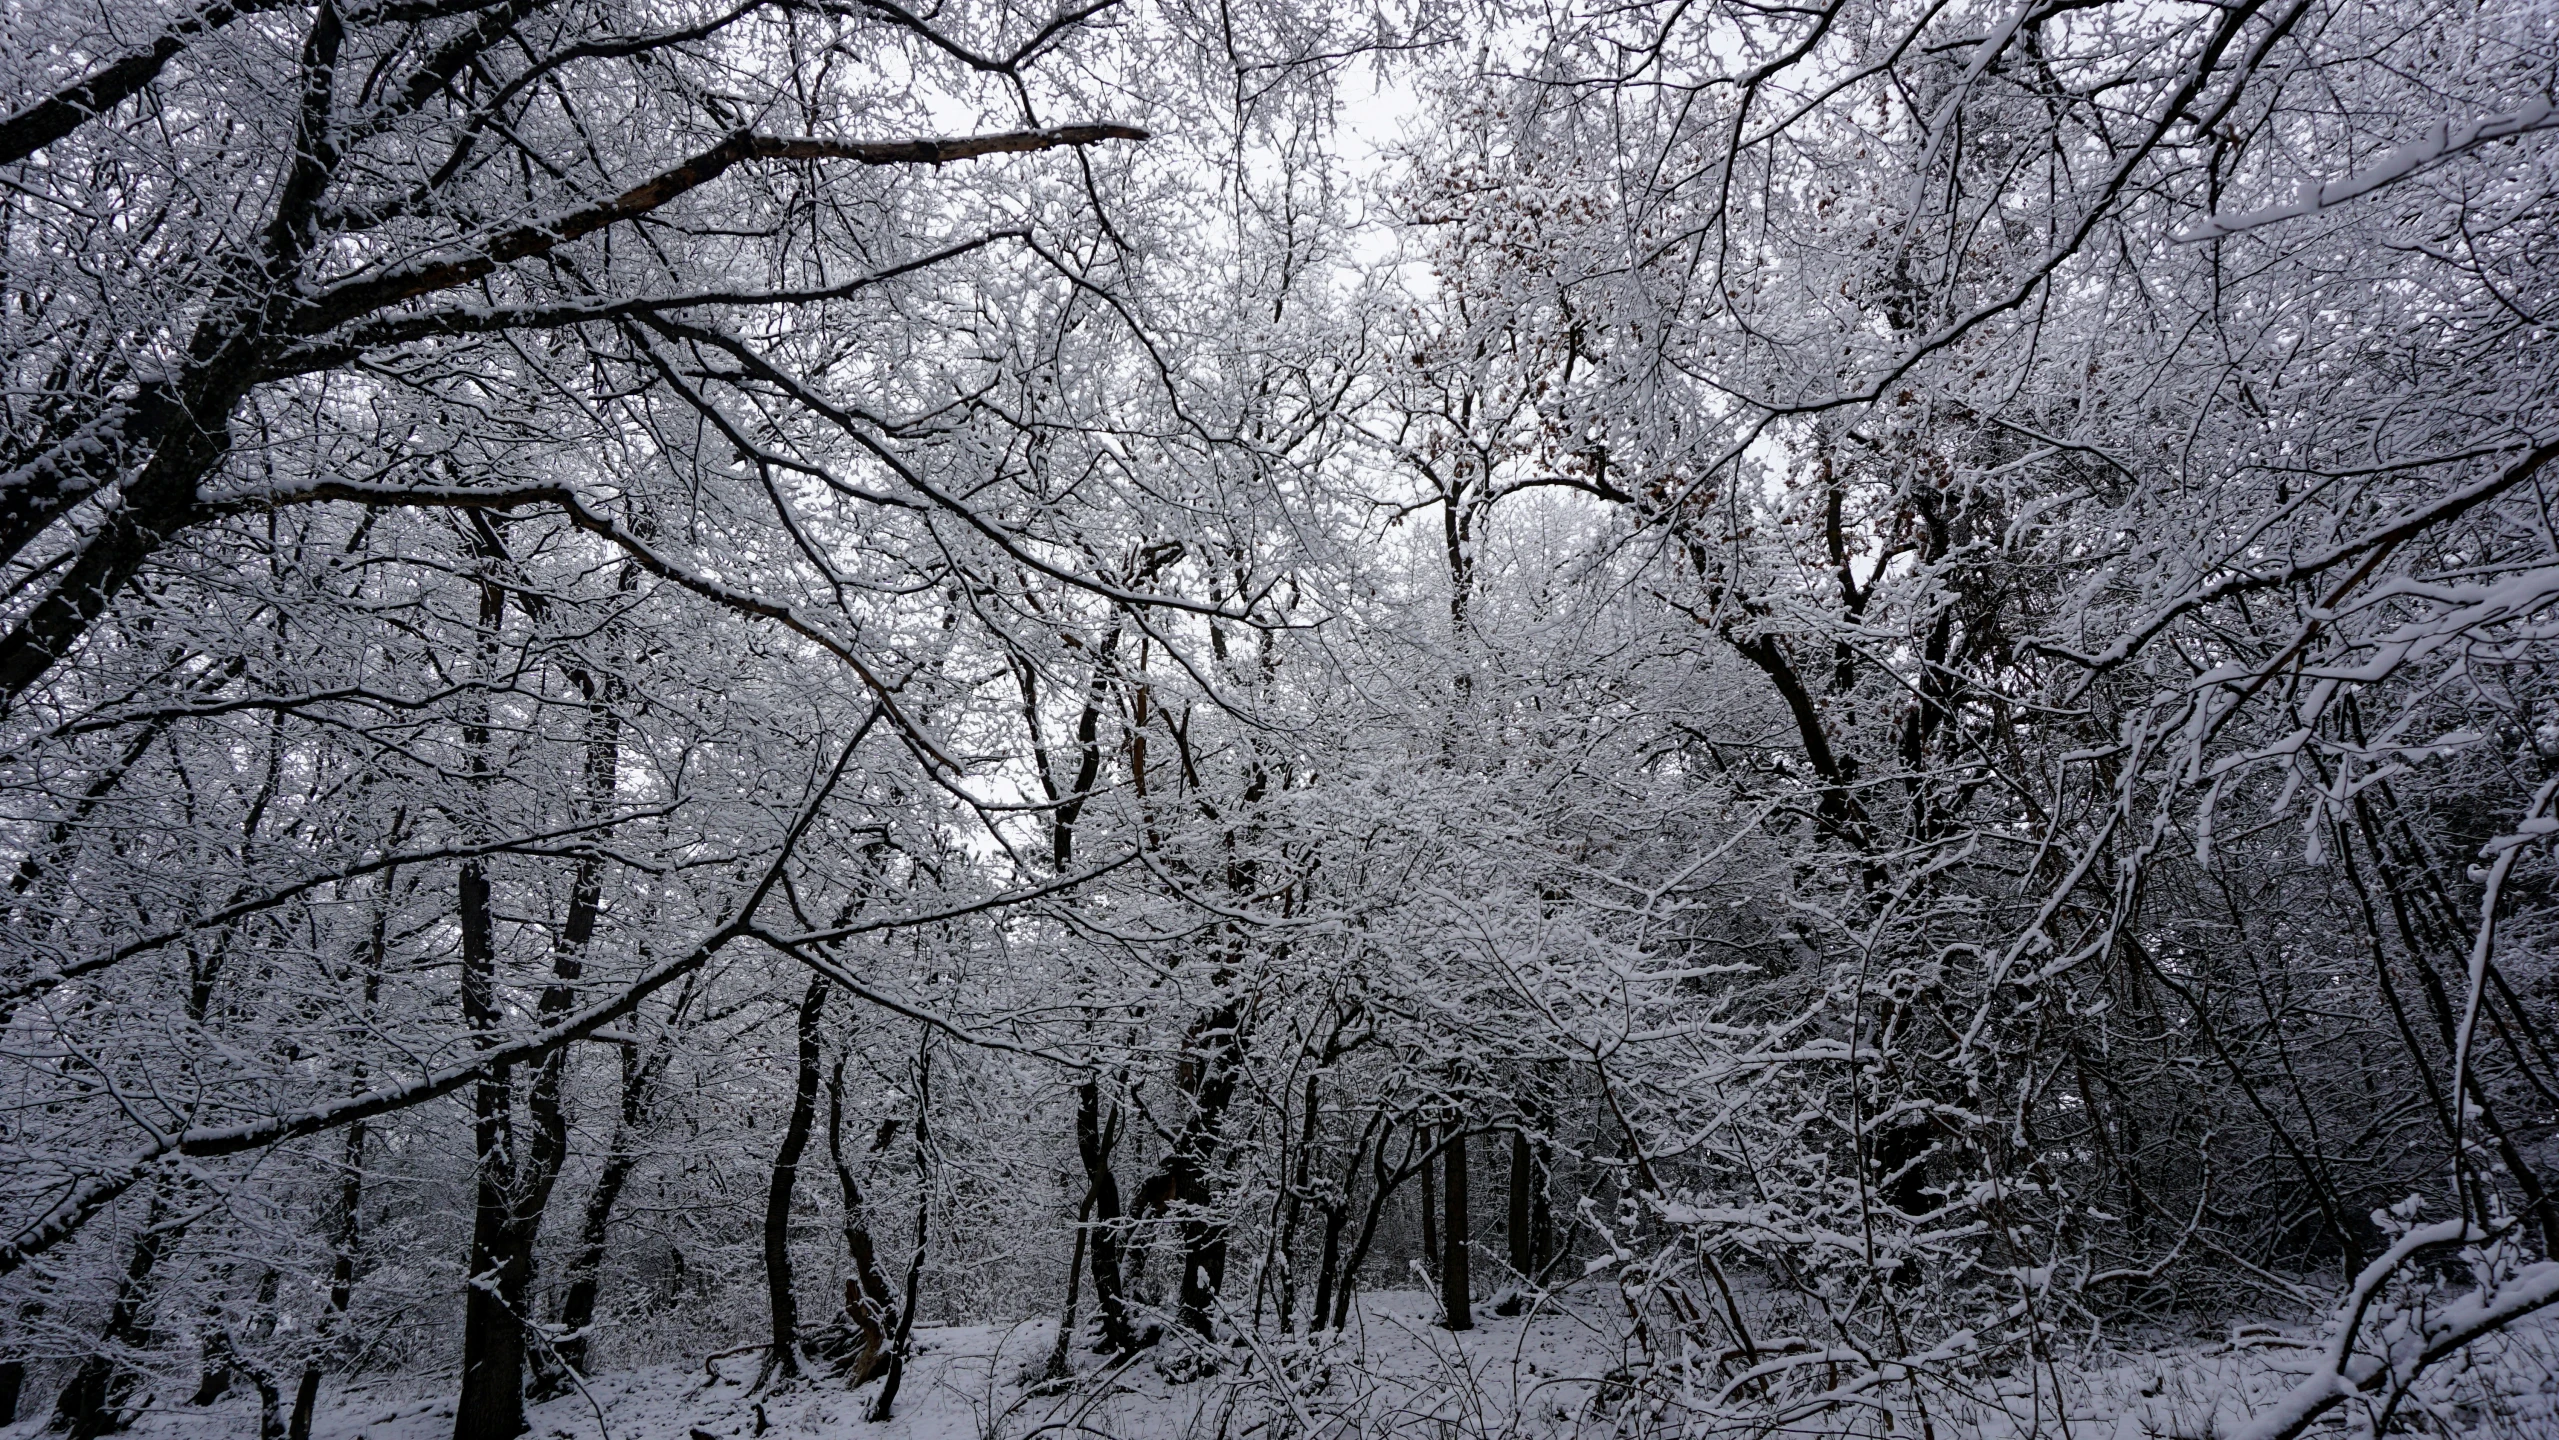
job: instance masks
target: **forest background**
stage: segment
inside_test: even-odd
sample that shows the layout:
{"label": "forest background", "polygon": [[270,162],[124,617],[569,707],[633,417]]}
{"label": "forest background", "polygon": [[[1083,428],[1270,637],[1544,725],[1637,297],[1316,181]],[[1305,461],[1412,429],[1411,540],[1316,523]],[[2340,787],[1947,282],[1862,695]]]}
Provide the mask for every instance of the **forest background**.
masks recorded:
{"label": "forest background", "polygon": [[[859,1385],[888,1414],[918,1324],[1063,1315],[1052,1379],[1147,1355],[1174,1378],[1301,1375],[1368,1293],[1426,1283],[1453,1331],[1482,1307],[1582,1306],[1623,1326],[1626,1354],[1574,1425],[1692,1434],[1925,1430],[1961,1396],[2242,1316],[2295,1322],[2307,1360],[2252,1434],[2468,1424],[2425,1387],[2559,1296],[2559,911],[2553,911],[2559,450],[2559,9],[2545,0],[1862,0],[1621,3],[755,0],[11,0],[0,78],[0,1410],[91,1438],[128,1425],[147,1396],[256,1391],[266,1432],[304,1440],[325,1385],[454,1366],[456,1440],[507,1440],[590,1374],[747,1343],[764,1386]],[[1319,1428],[1293,1377],[1266,1396],[1273,1433]]]}

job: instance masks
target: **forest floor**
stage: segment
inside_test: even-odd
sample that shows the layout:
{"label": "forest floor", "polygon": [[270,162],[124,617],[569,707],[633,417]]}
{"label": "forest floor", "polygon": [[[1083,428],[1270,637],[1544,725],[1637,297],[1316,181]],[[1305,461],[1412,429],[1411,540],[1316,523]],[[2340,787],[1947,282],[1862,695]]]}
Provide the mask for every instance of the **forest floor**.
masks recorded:
{"label": "forest floor", "polygon": [[[893,1419],[876,1425],[864,1418],[877,1386],[851,1391],[830,1378],[752,1392],[755,1355],[599,1374],[586,1391],[533,1408],[533,1440],[1026,1440],[1249,1440],[1276,1435],[1451,1440],[1748,1434],[1796,1437],[1932,1433],[1939,1440],[2217,1440],[2290,1387],[2314,1353],[2290,1327],[2238,1326],[2223,1341],[2108,1354],[2008,1378],[1935,1386],[1926,1427],[1882,1422],[1880,1407],[1852,1405],[1783,1419],[1735,1404],[1718,1424],[1678,1407],[1610,1406],[1608,1377],[1628,1360],[1627,1339],[1601,1310],[1570,1305],[1512,1319],[1484,1312],[1473,1332],[1456,1336],[1438,1327],[1429,1297],[1406,1291],[1365,1296],[1353,1331],[1320,1348],[1238,1347],[1213,1371],[1172,1343],[1115,1366],[1077,1348],[1072,1383],[1037,1384],[1054,1342],[1054,1322],[920,1328]],[[2559,1320],[2525,1325],[2432,1378],[2417,1429],[2467,1440],[2551,1440],[2559,1435]],[[376,1375],[322,1396],[313,1440],[448,1440],[454,1411],[451,1374]],[[206,1408],[148,1403],[130,1433],[134,1440],[256,1440],[255,1398],[240,1394]],[[39,1440],[36,1423],[0,1428],[0,1440]],[[2336,1411],[2315,1436],[2349,1434]],[[1267,1381],[1276,1370],[1299,1378],[1286,1392]]]}
{"label": "forest floor", "polygon": [[[864,1419],[878,1384],[852,1391],[831,1377],[753,1392],[755,1353],[601,1373],[586,1390],[531,1408],[535,1440],[752,1440],[758,1435],[856,1440],[976,1440],[980,1437],[1108,1437],[1112,1440],[1180,1440],[1265,1433],[1264,1414],[1287,1403],[1263,1380],[1274,1363],[1297,1375],[1310,1418],[1360,1413],[1346,1434],[1570,1434],[1599,1377],[1620,1363],[1617,1335],[1571,1306],[1515,1319],[1479,1312],[1478,1329],[1458,1336],[1436,1326],[1432,1299],[1416,1291],[1363,1296],[1352,1332],[1319,1351],[1229,1350],[1212,1372],[1199,1351],[1169,1339],[1117,1366],[1077,1345],[1069,1354],[1074,1378],[1063,1387],[1037,1384],[1056,1340],[1054,1319],[1005,1325],[919,1326],[893,1418],[879,1425]],[[456,1384],[450,1372],[378,1374],[324,1390],[314,1417],[313,1440],[449,1440]],[[255,1395],[237,1393],[208,1407],[152,1400],[127,1434],[132,1440],[256,1440]],[[37,1423],[0,1428],[0,1440],[39,1440]]]}

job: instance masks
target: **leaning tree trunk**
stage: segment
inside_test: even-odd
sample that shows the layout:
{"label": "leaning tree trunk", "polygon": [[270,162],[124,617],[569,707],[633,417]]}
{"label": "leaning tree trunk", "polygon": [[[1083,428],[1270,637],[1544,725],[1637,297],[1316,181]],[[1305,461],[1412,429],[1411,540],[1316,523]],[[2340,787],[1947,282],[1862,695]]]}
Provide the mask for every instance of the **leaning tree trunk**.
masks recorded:
{"label": "leaning tree trunk", "polygon": [[772,1329],[771,1347],[758,1375],[758,1384],[772,1377],[793,1378],[802,1373],[798,1348],[799,1321],[789,1247],[789,1227],[797,1174],[814,1122],[815,1103],[820,1081],[820,1021],[828,987],[823,975],[812,978],[797,1012],[798,1062],[793,1104],[773,1166],[764,1221],[763,1246]]}
{"label": "leaning tree trunk", "polygon": [[[315,1339],[327,1340],[344,1322],[351,1300],[359,1234],[359,1207],[362,1196],[362,1159],[367,1127],[360,1121],[350,1125],[344,1139],[343,1170],[331,1236],[333,1256],[330,1290],[326,1308],[317,1324]],[[321,1357],[315,1353],[307,1360],[298,1381],[287,1430],[288,1440],[310,1440],[311,1424],[322,1373]]]}
{"label": "leaning tree trunk", "polygon": [[[868,1208],[843,1142],[845,1058],[840,1056],[827,1078],[829,1154],[837,1176],[841,1198],[843,1230],[852,1273],[845,1283],[845,1333],[841,1342],[841,1367],[855,1386],[865,1383],[885,1367],[899,1310],[877,1262],[876,1247],[868,1225]],[[884,1130],[873,1151],[887,1144],[888,1133]]]}
{"label": "leaning tree trunk", "polygon": [[[563,1098],[568,1051],[564,1047],[547,1055],[531,1089],[529,1108],[536,1125],[529,1176],[519,1191],[512,1232],[529,1294],[540,1227],[567,1156],[568,1123]],[[605,860],[591,851],[580,857],[573,872],[570,900],[553,956],[553,975],[540,1001],[538,1015],[543,1024],[554,1024],[575,1007],[584,959],[600,917]],[[610,815],[618,774],[621,722],[616,703],[624,694],[618,677],[609,674],[601,684],[582,668],[571,668],[569,678],[583,691],[588,707],[581,800],[589,820]],[[629,1171],[624,1142],[634,1081],[630,1050],[624,1050],[624,1113],[617,1118],[616,1145],[589,1203],[578,1258],[600,1260],[604,1219]],[[585,1362],[584,1331],[592,1319],[594,1266],[586,1271],[585,1313],[572,1328],[579,1337],[572,1358],[546,1337],[533,1365],[535,1395],[545,1397],[565,1391]],[[600,1217],[593,1202],[600,1195],[605,1203]],[[623,589],[630,589],[630,572],[625,568]],[[609,837],[613,828],[606,824],[599,833]]]}
{"label": "leaning tree trunk", "polygon": [[1056,1338],[1042,1371],[1041,1380],[1043,1384],[1067,1379],[1072,1372],[1069,1357],[1077,1324],[1081,1277],[1088,1237],[1088,1226],[1093,1204],[1093,1197],[1089,1189],[1079,1205],[1068,1273],[1068,1284]]}
{"label": "leaning tree trunk", "polygon": [[198,368],[180,388],[198,390],[185,415],[167,429],[157,448],[106,509],[97,531],[73,552],[76,557],[50,590],[0,639],[0,706],[12,705],[74,647],[117,595],[171,538],[203,517],[197,488],[229,452],[228,414],[247,389],[247,376],[204,375],[226,369],[225,360]]}
{"label": "leaning tree trunk", "polygon": [[1382,1150],[1391,1127],[1382,1101],[1354,1140],[1343,1167],[1338,1188],[1321,1203],[1324,1229],[1313,1309],[1307,1322],[1310,1332],[1324,1328],[1332,1320],[1336,1290],[1347,1293],[1349,1278],[1344,1272],[1343,1239],[1351,1214],[1360,1171],[1369,1162],[1374,1144],[1382,1184]]}
{"label": "leaning tree trunk", "polygon": [[611,1215],[638,1161],[631,1134],[633,1081],[626,1057],[624,1117],[617,1127],[611,1148],[584,1206],[576,1248],[566,1268],[566,1283],[558,1315],[558,1338],[553,1341],[547,1362],[536,1369],[536,1398],[549,1398],[568,1389],[571,1373],[582,1376],[587,1369],[590,1333],[599,1296],[602,1264],[607,1252]]}
{"label": "leaning tree trunk", "polygon": [[1423,1154],[1419,1163],[1417,1195],[1421,1257],[1426,1275],[1435,1282],[1439,1269],[1441,1248],[1436,1217],[1439,1183],[1436,1166],[1428,1147],[1429,1125],[1425,1123],[1415,1129],[1416,1140],[1423,1146]]}
{"label": "leaning tree trunk", "polygon": [[123,1429],[121,1408],[138,1378],[120,1362],[117,1351],[144,1338],[153,1271],[175,1238],[175,1230],[163,1228],[168,1208],[165,1195],[155,1194],[95,1351],[82,1360],[58,1399],[52,1429],[66,1431],[72,1440],[88,1440]]}
{"label": "leaning tree trunk", "polygon": [[904,1282],[903,1302],[884,1372],[882,1388],[865,1416],[872,1424],[888,1421],[901,1386],[919,1299],[920,1276],[926,1252],[931,1194],[930,1171],[930,1043],[918,1058],[915,1098],[915,1160],[917,1187],[912,1251]]}
{"label": "leaning tree trunk", "polygon": [[[501,1072],[479,1090],[482,1114],[497,1121],[483,1152],[473,1251],[474,1306],[466,1311],[464,1398],[457,1410],[457,1440],[509,1440],[525,1428],[523,1406],[529,1339],[541,1340],[530,1323],[536,1247],[548,1203],[567,1158],[568,1122],[564,1099],[569,1048],[559,1046],[543,1057],[525,1096],[531,1132],[520,1161],[512,1139],[512,1094]],[[605,860],[593,852],[580,857],[573,872],[569,902],[552,954],[552,973],[535,1010],[539,1024],[555,1025],[575,1009],[585,954],[600,916]],[[610,811],[618,767],[620,728],[616,686],[573,667],[568,676],[583,692],[588,711],[582,770],[582,805],[589,819]],[[474,1027],[495,1030],[493,924],[485,875],[475,860],[464,867],[466,912],[476,896],[480,919],[464,916],[466,992],[478,976],[486,1009],[473,1012]],[[484,575],[481,596],[480,656],[483,670],[494,670],[506,591]],[[506,562],[502,539],[485,515],[473,515],[477,552],[485,566]],[[475,777],[486,775],[486,713],[468,734]],[[471,969],[471,938],[475,922],[482,930],[482,969]],[[545,1376],[558,1376],[561,1367],[545,1343],[540,1358]]]}
{"label": "leaning tree trunk", "polygon": [[[26,1365],[24,1359],[13,1358],[0,1362],[0,1428],[15,1423],[25,1381]],[[17,1314],[22,1328],[26,1323],[40,1318],[43,1313],[41,1302],[30,1301],[22,1304]]]}
{"label": "leaning tree trunk", "polygon": [[1390,1169],[1385,1154],[1392,1131],[1391,1121],[1378,1135],[1369,1156],[1371,1172],[1370,1194],[1357,1235],[1342,1263],[1331,1315],[1331,1326],[1337,1332],[1346,1328],[1355,1297],[1357,1279],[1378,1235],[1389,1200],[1405,1181],[1419,1176],[1423,1217],[1427,1221],[1430,1210],[1431,1181],[1427,1149],[1418,1163],[1412,1159],[1416,1138],[1427,1137],[1427,1126],[1417,1127],[1407,1143],[1405,1163]]}
{"label": "leaning tree trunk", "polygon": [[567,1279],[559,1312],[558,1337],[551,1348],[554,1363],[542,1377],[554,1394],[566,1390],[571,1374],[583,1375],[587,1370],[590,1332],[594,1322],[613,1211],[640,1159],[639,1147],[682,1026],[696,992],[694,976],[686,976],[661,1032],[644,1059],[633,1044],[621,1049],[621,1101],[616,1127],[602,1168],[584,1206],[577,1244],[564,1271]]}
{"label": "leaning tree trunk", "polygon": [[1098,1081],[1088,1080],[1078,1087],[1077,1143],[1092,1195],[1089,1228],[1095,1303],[1102,1334],[1102,1349],[1121,1354],[1136,1349],[1137,1339],[1124,1302],[1122,1240],[1123,1201],[1109,1157],[1117,1139],[1117,1113],[1106,1128],[1100,1113]]}

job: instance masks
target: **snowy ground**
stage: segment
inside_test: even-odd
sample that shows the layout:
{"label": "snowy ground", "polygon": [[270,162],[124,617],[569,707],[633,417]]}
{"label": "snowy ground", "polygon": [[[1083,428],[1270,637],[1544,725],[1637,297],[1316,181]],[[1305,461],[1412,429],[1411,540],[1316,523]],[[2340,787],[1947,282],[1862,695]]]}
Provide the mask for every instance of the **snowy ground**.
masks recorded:
{"label": "snowy ground", "polygon": [[[1115,1367],[1079,1350],[1073,1384],[1034,1385],[1055,1338],[1052,1322],[922,1329],[894,1419],[874,1426],[862,1417],[872,1395],[826,1379],[753,1394],[754,1356],[599,1375],[587,1392],[536,1407],[533,1434],[541,1440],[1034,1440],[1197,1440],[1514,1437],[1933,1435],[1940,1440],[2213,1440],[2231,1434],[2307,1369],[2312,1351],[2274,1327],[2243,1327],[2221,1342],[2044,1367],[2004,1378],[1948,1374],[1930,1388],[1926,1424],[1904,1404],[1892,1421],[1871,1404],[1780,1416],[1732,1398],[1693,1393],[1688,1408],[1611,1405],[1606,1377],[1631,1357],[1607,1313],[1568,1306],[1516,1319],[1482,1314],[1477,1331],[1456,1337],[1434,1326],[1426,1296],[1390,1293],[1365,1298],[1355,1331],[1319,1349],[1242,1348],[1225,1352],[1213,1370],[1173,1343]],[[2424,1411],[2393,1429],[2486,1440],[2552,1440],[2559,1435],[2559,1321],[2529,1325],[2436,1374]],[[379,1376],[323,1395],[314,1440],[448,1440],[454,1379],[448,1374]],[[256,1440],[255,1402],[240,1397],[204,1409],[154,1402],[135,1424],[134,1440]],[[2313,1435],[2362,1434],[2338,1414]],[[33,1422],[0,1430],[0,1440],[37,1440]]]}
{"label": "snowy ground", "polygon": [[[1267,1434],[1272,1409],[1343,1435],[1571,1434],[1596,1378],[1618,1364],[1613,1335],[1569,1309],[1520,1318],[1481,1315],[1478,1329],[1459,1337],[1431,1324],[1432,1302],[1416,1292],[1365,1296],[1354,1331],[1319,1351],[1233,1350],[1204,1378],[1203,1356],[1168,1341],[1129,1364],[1107,1366],[1079,1346],[1072,1354],[1076,1380],[1065,1388],[1034,1385],[1055,1341],[1054,1322],[921,1329],[893,1420],[874,1426],[862,1418],[877,1385],[855,1393],[832,1379],[753,1394],[754,1355],[599,1375],[587,1391],[535,1407],[534,1434],[547,1440],[752,1440],[756,1436],[844,1436],[849,1440],[972,1440],[976,1437],[1099,1436],[1122,1440]],[[315,1416],[314,1440],[449,1440],[455,1381],[447,1375],[383,1375],[324,1392]],[[148,1407],[131,1432],[136,1440],[256,1440],[255,1399],[240,1396],[198,1410],[162,1396]],[[1274,1366],[1298,1378],[1286,1397],[1266,1381]],[[37,1440],[33,1423],[0,1430],[0,1440]]]}

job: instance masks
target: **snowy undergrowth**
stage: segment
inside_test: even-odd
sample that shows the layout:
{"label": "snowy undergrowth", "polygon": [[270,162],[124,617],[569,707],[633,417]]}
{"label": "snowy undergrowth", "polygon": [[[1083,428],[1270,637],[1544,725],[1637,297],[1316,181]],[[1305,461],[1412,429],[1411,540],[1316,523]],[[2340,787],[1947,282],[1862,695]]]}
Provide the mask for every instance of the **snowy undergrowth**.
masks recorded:
{"label": "snowy undergrowth", "polygon": [[[533,1435],[543,1440],[754,1440],[760,1436],[871,1440],[1244,1440],[1248,1437],[1424,1437],[1428,1440],[1502,1440],[1565,1436],[1633,1440],[1679,1437],[1919,1437],[1946,1440],[2225,1440],[2310,1373],[2320,1352],[2303,1329],[2246,1324],[2215,1344],[2082,1354],[1999,1375],[1953,1366],[1825,1404],[1768,1404],[1743,1387],[1681,1386],[1675,1365],[1647,1364],[1621,1323],[1604,1308],[1565,1304],[1517,1318],[1486,1315],[1464,1336],[1437,1328],[1428,1296],[1410,1292],[1365,1297],[1353,1332],[1333,1340],[1239,1343],[1214,1355],[1173,1342],[1117,1364],[1077,1348],[1071,1383],[1036,1383],[1054,1342],[1054,1322],[921,1328],[895,1417],[876,1425],[864,1418],[872,1393],[823,1379],[754,1392],[752,1355],[600,1374],[585,1391],[533,1408]],[[2559,1321],[2542,1319],[2490,1339],[2433,1372],[2390,1431],[2492,1440],[2540,1440],[2559,1433]],[[438,1373],[376,1376],[325,1395],[315,1417],[314,1440],[445,1440],[452,1428],[452,1376]],[[205,1440],[256,1436],[254,1400],[243,1397],[196,1409],[165,1393],[149,1402],[132,1429],[134,1440]],[[2370,1435],[2372,1419],[2349,1406],[2326,1417],[2313,1436]],[[35,1440],[40,1421],[0,1430],[0,1440]]]}

